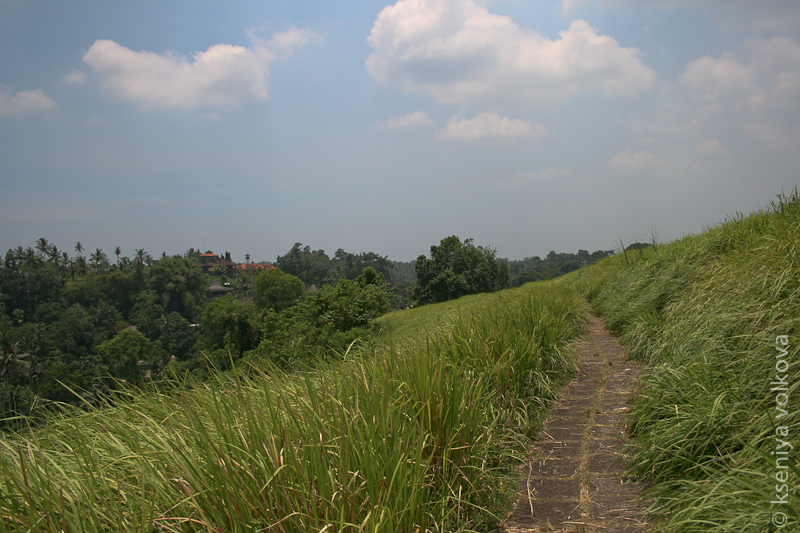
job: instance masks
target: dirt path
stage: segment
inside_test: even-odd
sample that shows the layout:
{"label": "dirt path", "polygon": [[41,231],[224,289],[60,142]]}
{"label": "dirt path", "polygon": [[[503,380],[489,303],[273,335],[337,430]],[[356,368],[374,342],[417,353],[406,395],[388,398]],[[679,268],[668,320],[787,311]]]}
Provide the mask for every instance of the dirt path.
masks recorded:
{"label": "dirt path", "polygon": [[638,504],[641,485],[623,481],[621,475],[627,459],[620,450],[626,439],[622,420],[629,407],[627,401],[635,385],[638,369],[633,362],[625,360],[625,352],[616,339],[606,331],[600,318],[592,317],[588,332],[578,344],[579,372],[563,391],[560,399],[551,412],[529,463],[525,466],[520,498],[506,528],[506,533],[551,532],[556,531],[589,533],[594,532],[637,533],[646,531],[643,507]]}

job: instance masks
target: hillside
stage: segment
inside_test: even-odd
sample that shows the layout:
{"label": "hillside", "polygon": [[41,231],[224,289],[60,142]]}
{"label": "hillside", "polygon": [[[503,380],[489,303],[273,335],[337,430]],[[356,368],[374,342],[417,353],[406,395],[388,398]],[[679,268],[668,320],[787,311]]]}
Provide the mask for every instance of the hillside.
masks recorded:
{"label": "hillside", "polygon": [[44,427],[0,437],[0,469],[3,479],[0,501],[0,531],[280,531],[488,531],[496,528],[514,497],[515,468],[539,426],[544,409],[575,365],[569,345],[583,328],[588,307],[574,289],[550,282],[471,298],[475,307],[454,314],[458,301],[438,309],[449,316],[439,321],[443,326],[400,337],[387,334],[387,341],[351,347],[343,360],[317,363],[315,371],[287,374],[273,368],[232,372],[206,382],[187,380],[120,394],[85,412],[67,406]]}
{"label": "hillside", "polygon": [[423,531],[492,531],[512,508],[516,472],[560,387],[576,368],[572,344],[585,327],[590,303],[644,367],[627,424],[634,441],[627,474],[649,485],[653,504],[648,518],[660,532],[793,531],[798,527],[798,471],[794,446],[800,427],[796,371],[800,322],[800,198],[796,191],[761,212],[737,216],[703,232],[671,243],[625,251],[556,280],[391,313],[376,320],[373,341],[352,344],[345,354],[317,362],[313,371],[289,373],[269,366],[239,368],[206,381],[176,380],[112,395],[83,411],[66,405],[43,426],[0,436],[0,532],[11,531]]}
{"label": "hillside", "polygon": [[606,322],[630,347],[632,357],[648,365],[635,398],[629,428],[636,440],[629,473],[652,484],[653,511],[663,531],[708,532],[798,530],[800,471],[797,467],[797,439],[800,434],[800,395],[797,368],[800,327],[800,200],[796,189],[791,196],[782,195],[770,208],[745,216],[740,214],[703,232],[671,243],[619,255],[572,274],[569,279],[587,297]]}

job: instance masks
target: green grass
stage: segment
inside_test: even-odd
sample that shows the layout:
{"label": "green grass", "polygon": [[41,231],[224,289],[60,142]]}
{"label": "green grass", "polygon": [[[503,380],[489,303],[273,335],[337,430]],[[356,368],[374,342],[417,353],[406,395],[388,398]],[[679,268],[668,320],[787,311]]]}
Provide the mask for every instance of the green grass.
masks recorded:
{"label": "green grass", "polygon": [[[461,311],[437,321],[435,330],[378,343],[374,351],[351,349],[340,363],[321,362],[314,372],[285,374],[273,369],[236,374],[209,382],[186,382],[172,387],[125,393],[83,413],[67,408],[44,427],[0,438],[0,531],[124,531],[339,532],[490,531],[497,527],[515,495],[515,467],[557,385],[575,367],[569,344],[584,326],[587,306],[576,290],[554,283],[532,285],[483,299],[478,307],[453,304]],[[406,321],[401,312],[383,323],[391,330],[393,320]],[[414,310],[433,316],[433,309]]]}
{"label": "green grass", "polygon": [[[667,245],[615,257],[578,272],[571,280],[603,316],[608,324],[630,346],[633,357],[648,364],[633,406],[630,429],[636,441],[629,473],[650,482],[658,531],[690,532],[773,531],[770,522],[774,513],[783,512],[789,521],[782,531],[796,531],[800,520],[800,471],[789,469],[787,504],[771,504],[776,492],[776,433],[785,431],[797,450],[800,433],[800,375],[797,364],[800,342],[800,200],[796,192],[767,209],[747,216],[737,215],[730,221]],[[789,414],[777,419],[776,393],[769,383],[776,381],[776,336],[788,335]],[[797,463],[798,451],[790,451],[793,465]]]}
{"label": "green grass", "polygon": [[395,342],[410,341],[441,329],[450,327],[475,310],[489,306],[502,301],[508,290],[497,293],[488,293],[465,296],[456,300],[426,305],[405,310],[391,312],[377,319],[374,325],[381,337]]}

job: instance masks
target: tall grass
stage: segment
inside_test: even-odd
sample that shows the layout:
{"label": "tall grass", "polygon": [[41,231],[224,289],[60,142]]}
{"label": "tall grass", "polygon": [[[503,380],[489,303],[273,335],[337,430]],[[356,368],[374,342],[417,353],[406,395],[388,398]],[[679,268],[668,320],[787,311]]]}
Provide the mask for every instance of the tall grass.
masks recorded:
{"label": "tall grass", "polygon": [[168,390],[128,391],[83,414],[67,408],[44,427],[0,439],[0,531],[87,531],[173,532],[210,531],[343,532],[486,531],[496,527],[514,492],[513,458],[524,450],[525,438],[554,387],[573,367],[568,342],[582,329],[586,306],[574,290],[551,284],[504,292],[479,312],[463,316],[452,325],[421,336],[414,342],[386,346],[374,352],[352,348],[341,363],[321,363],[314,372],[285,374],[275,369],[241,372],[209,382],[186,382]]}
{"label": "tall grass", "polygon": [[[797,364],[800,342],[800,199],[796,191],[766,209],[747,216],[741,215],[699,234],[624,258],[616,257],[577,273],[571,280],[588,297],[610,325],[630,345],[632,356],[649,364],[634,404],[629,426],[637,441],[629,472],[650,482],[661,531],[702,532],[771,531],[774,513],[784,513],[788,521],[782,531],[797,531],[800,518],[800,472],[793,466],[787,469],[789,494],[776,488],[784,474],[777,474],[775,454],[780,438],[798,448],[800,432],[800,376]],[[778,373],[789,375],[787,415],[779,416],[774,388]],[[776,372],[776,337],[788,335],[788,372]],[[792,465],[797,464],[797,451],[789,450]]]}

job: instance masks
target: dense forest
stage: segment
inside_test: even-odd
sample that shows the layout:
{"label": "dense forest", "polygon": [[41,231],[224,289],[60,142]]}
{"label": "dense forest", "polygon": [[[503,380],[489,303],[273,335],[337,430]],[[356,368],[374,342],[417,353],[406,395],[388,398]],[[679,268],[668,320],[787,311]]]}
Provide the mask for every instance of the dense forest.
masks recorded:
{"label": "dense forest", "polygon": [[[383,278],[392,263],[376,255],[339,253],[331,265],[340,275],[326,274],[312,293],[296,276],[276,270],[261,271],[256,275],[240,274],[235,278],[217,277],[204,273],[199,262],[200,251],[191,249],[182,255],[154,257],[139,249],[132,258],[122,257],[118,247],[113,261],[100,248],[86,257],[82,243],[76,243],[74,258],[42,237],[34,247],[10,249],[0,267],[0,417],[9,425],[15,416],[29,416],[55,401],[76,404],[95,401],[98,395],[122,385],[156,380],[166,372],[179,373],[189,372],[200,377],[216,370],[225,370],[240,362],[291,366],[320,353],[341,353],[356,339],[368,337],[371,320],[390,309],[389,296],[392,291]],[[235,289],[235,293],[212,299],[209,287],[213,278]]]}
{"label": "dense forest", "polygon": [[[156,258],[139,248],[132,257],[123,256],[118,246],[110,259],[100,248],[88,254],[80,242],[76,243],[73,256],[41,237],[33,247],[9,249],[0,267],[0,419],[29,416],[55,402],[77,404],[95,401],[98,395],[122,385],[157,380],[166,373],[205,376],[214,371],[227,371],[231,366],[271,364],[286,368],[303,364],[321,355],[344,353],[354,340],[369,341],[371,321],[385,312],[519,285],[527,281],[556,277],[611,253],[549,254],[543,261],[537,257],[516,261],[495,258],[495,251],[452,236],[431,247],[431,259],[421,256],[413,262],[396,262],[372,252],[353,254],[339,248],[333,256],[298,243],[273,263],[277,269],[239,271],[231,277],[219,265],[203,270],[200,250],[191,248],[185,254]],[[209,288],[213,279],[234,290],[230,295],[213,298]]]}

